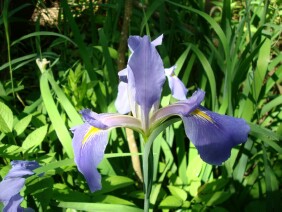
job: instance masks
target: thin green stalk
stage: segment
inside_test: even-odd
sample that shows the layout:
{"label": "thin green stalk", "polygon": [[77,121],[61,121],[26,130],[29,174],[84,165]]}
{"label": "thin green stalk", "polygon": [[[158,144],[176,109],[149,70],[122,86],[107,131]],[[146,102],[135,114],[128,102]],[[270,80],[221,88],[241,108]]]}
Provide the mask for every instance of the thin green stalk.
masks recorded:
{"label": "thin green stalk", "polygon": [[150,196],[152,187],[153,173],[153,155],[152,144],[154,139],[149,139],[149,140],[145,145],[144,153],[143,158],[143,166],[144,184],[144,211],[147,212],[149,211],[150,205]]}
{"label": "thin green stalk", "polygon": [[155,129],[148,138],[144,138],[145,146],[143,156],[143,169],[144,189],[144,212],[148,212],[150,208],[150,196],[152,188],[153,182],[154,163],[153,156],[153,152],[152,145],[157,136],[169,126],[179,120],[178,118],[175,118],[168,121],[167,121]]}
{"label": "thin green stalk", "polygon": [[3,19],[5,31],[6,40],[7,44],[7,49],[9,68],[10,77],[12,90],[13,96],[15,97],[14,89],[13,78],[12,68],[11,61],[10,43],[9,31],[8,24],[8,12],[9,0],[5,0],[4,2],[3,13]]}

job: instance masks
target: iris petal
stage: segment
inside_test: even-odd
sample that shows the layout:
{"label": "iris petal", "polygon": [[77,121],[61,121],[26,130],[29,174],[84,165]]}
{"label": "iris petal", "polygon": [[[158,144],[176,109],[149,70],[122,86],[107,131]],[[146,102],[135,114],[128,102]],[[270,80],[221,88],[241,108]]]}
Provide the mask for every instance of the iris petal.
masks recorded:
{"label": "iris petal", "polygon": [[165,80],[165,75],[164,70],[163,63],[154,45],[152,45],[147,35],[141,38],[139,45],[135,49],[128,62],[128,82],[130,89],[135,90],[135,99],[138,105],[140,105],[143,113],[142,117],[144,118],[143,122],[145,126],[145,130],[148,126],[148,118],[150,110],[155,102],[159,101],[161,95],[162,89],[163,84]]}
{"label": "iris petal", "polygon": [[197,149],[201,157],[205,162],[216,165],[220,165],[226,160],[230,157],[231,152],[231,148],[246,141],[250,128],[243,119],[236,118],[224,115],[222,115],[209,111],[203,107],[199,107],[190,115],[182,117],[184,123],[186,135],[190,139]]}
{"label": "iris petal", "polygon": [[32,170],[39,167],[38,163],[34,161],[22,161],[18,160],[20,161],[12,161],[11,163],[12,167],[8,174],[5,177],[0,183],[0,202],[3,202],[4,206],[3,211],[23,211],[23,209],[20,205],[23,199],[19,194],[24,185],[26,176],[32,175],[35,173]]}
{"label": "iris petal", "polygon": [[98,114],[94,112],[89,109],[86,109],[81,111],[84,120],[89,124],[97,128],[105,130],[114,127],[126,127],[136,129],[140,128],[141,124],[139,120],[131,116],[118,114],[112,113],[106,113]]}
{"label": "iris petal", "polygon": [[7,178],[9,179],[4,179],[0,184],[0,200],[1,202],[8,201],[15,195],[20,192],[20,191],[23,187],[25,182],[25,179],[23,178]]}
{"label": "iris petal", "polygon": [[3,212],[12,212],[14,211],[19,212],[23,212],[24,210],[20,205],[23,200],[23,197],[20,196],[20,194],[17,194],[11,198],[5,207],[4,206]]}
{"label": "iris petal", "polygon": [[184,85],[182,81],[174,74],[174,69],[177,67],[175,66],[172,67],[167,69],[165,69],[165,73],[168,79],[169,86],[171,90],[172,94],[173,97],[179,100],[185,100],[188,90]]}
{"label": "iris petal", "polygon": [[198,107],[199,107],[204,98],[205,94],[205,92],[200,89],[196,90],[191,97],[185,100],[177,102],[171,105],[169,105],[156,111],[152,116],[151,119],[151,123],[152,121],[153,125],[157,125],[161,122],[170,117],[176,115],[181,117],[186,116],[188,115]]}
{"label": "iris petal", "polygon": [[88,184],[91,191],[93,192],[97,190],[101,189],[101,176],[97,169],[98,164],[102,161],[108,140],[108,130],[102,130],[94,127],[87,123],[86,123],[71,129],[74,134],[73,140],[73,144],[74,154],[75,155],[74,159],[79,171],[83,174]]}
{"label": "iris petal", "polygon": [[[133,53],[138,46],[139,46],[142,41],[142,37],[138,36],[130,36],[128,40],[128,45],[131,52]],[[163,34],[161,35],[151,42],[151,43],[153,46],[157,46],[162,44],[163,36]]]}
{"label": "iris petal", "polygon": [[163,34],[162,34],[150,43],[152,43],[152,45],[157,46],[162,44],[163,36]]}
{"label": "iris petal", "polygon": [[128,46],[131,52],[133,53],[135,50],[139,46],[142,39],[142,37],[138,36],[130,36],[128,39]]}
{"label": "iris petal", "polygon": [[118,74],[120,81],[124,82],[125,83],[129,82],[128,81],[127,77],[128,73],[127,69],[126,68],[118,72]]}
{"label": "iris petal", "polygon": [[118,86],[118,94],[115,102],[115,106],[117,110],[120,114],[125,114],[130,112],[130,108],[128,92],[128,85],[122,81],[121,81]]}

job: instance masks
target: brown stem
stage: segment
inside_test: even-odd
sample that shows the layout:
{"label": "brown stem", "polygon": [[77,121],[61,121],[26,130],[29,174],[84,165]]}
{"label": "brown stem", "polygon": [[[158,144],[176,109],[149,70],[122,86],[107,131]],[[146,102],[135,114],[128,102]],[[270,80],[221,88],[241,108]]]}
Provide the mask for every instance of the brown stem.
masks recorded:
{"label": "brown stem", "polygon": [[[123,23],[120,38],[118,51],[119,57],[117,65],[118,66],[118,70],[121,70],[125,68],[125,57],[127,49],[127,41],[130,22],[130,20],[132,12],[132,0],[126,0],[125,2],[125,6]],[[132,153],[131,159],[133,167],[134,170],[138,178],[142,183],[144,181],[143,180],[140,162],[139,156],[136,154],[139,152],[138,149],[134,135],[133,131],[130,129],[126,129],[126,135],[130,153]]]}

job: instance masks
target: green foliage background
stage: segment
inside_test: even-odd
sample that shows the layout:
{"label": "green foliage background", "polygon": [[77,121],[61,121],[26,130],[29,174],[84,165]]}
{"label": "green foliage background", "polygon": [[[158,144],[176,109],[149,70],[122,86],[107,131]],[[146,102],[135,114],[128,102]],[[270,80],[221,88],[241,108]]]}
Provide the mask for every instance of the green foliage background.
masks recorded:
{"label": "green foliage background", "polygon": [[[248,140],[244,145],[234,148],[231,157],[223,166],[215,167],[205,163],[200,159],[196,150],[186,137],[182,125],[178,122],[166,129],[154,142],[154,161],[153,186],[150,203],[153,211],[280,211],[282,207],[281,181],[282,177],[282,149],[281,145],[282,131],[281,121],[282,117],[282,61],[281,42],[282,2],[278,0],[215,1],[179,0],[144,0],[72,1],[62,0],[56,7],[57,14],[54,20],[47,1],[29,1],[16,5],[15,1],[5,0],[1,2],[0,34],[1,44],[0,71],[0,180],[6,175],[10,168],[10,160],[36,160],[43,166],[35,171],[46,174],[41,177],[33,176],[28,178],[25,187],[21,193],[24,197],[23,207],[30,207],[38,211],[110,211],[114,210],[131,211],[142,211],[144,195],[142,182],[140,182],[132,166],[126,131],[122,129],[113,130],[110,136],[106,157],[99,166],[99,170],[102,174],[102,190],[94,193],[90,192],[83,176],[78,172],[73,160],[70,128],[83,122],[78,112],[81,108],[89,108],[97,112],[115,112],[114,103],[117,93],[118,77],[116,73],[126,65],[121,59],[128,57],[129,53],[125,46],[129,35],[149,35],[153,39],[164,33],[164,42],[158,49],[164,61],[165,68],[177,64],[176,74],[189,89],[189,94],[199,87],[206,91],[205,106],[216,112],[243,118],[250,124],[251,130]],[[35,60],[44,58],[50,61],[48,70],[40,73]],[[166,85],[163,94],[162,105],[166,105],[173,101]],[[42,9],[35,14],[38,20],[28,21],[30,17],[24,17],[25,13],[32,14],[34,6]],[[143,146],[137,134],[134,135],[141,153]],[[43,24],[39,21],[42,17],[55,22]]]}

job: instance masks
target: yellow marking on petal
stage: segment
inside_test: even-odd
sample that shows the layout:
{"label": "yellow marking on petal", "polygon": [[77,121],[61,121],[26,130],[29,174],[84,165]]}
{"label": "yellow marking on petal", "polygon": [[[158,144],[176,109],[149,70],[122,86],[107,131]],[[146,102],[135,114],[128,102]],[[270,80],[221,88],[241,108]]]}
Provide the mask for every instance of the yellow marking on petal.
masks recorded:
{"label": "yellow marking on petal", "polygon": [[212,123],[213,123],[213,119],[208,115],[204,112],[198,109],[195,110],[191,113],[193,114],[200,117],[201,118]]}
{"label": "yellow marking on petal", "polygon": [[83,145],[87,142],[89,137],[95,134],[99,131],[101,130],[98,128],[94,128],[96,127],[91,126],[85,135],[83,139],[82,144]]}

